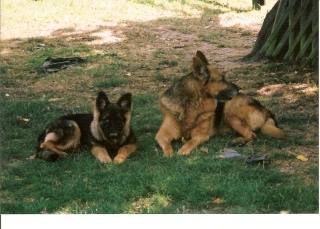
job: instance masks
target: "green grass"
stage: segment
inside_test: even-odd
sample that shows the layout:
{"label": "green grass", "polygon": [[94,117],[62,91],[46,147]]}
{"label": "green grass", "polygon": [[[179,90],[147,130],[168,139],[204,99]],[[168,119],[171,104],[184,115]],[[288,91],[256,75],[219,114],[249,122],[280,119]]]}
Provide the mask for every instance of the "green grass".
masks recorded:
{"label": "green grass", "polygon": [[[228,62],[225,66],[223,60],[215,59],[225,48],[243,47],[241,42],[235,42],[237,36],[243,39],[252,38],[250,28],[216,26],[219,21],[211,21],[221,16],[250,14],[245,6],[251,3],[245,0],[225,1],[166,1],[162,0],[146,1],[79,1],[66,4],[62,1],[4,1],[1,6],[8,15],[1,22],[6,32],[1,44],[0,72],[1,76],[0,115],[1,214],[81,214],[134,213],[167,214],[206,213],[211,214],[278,213],[283,210],[293,213],[319,213],[318,122],[318,85],[306,82],[306,77],[318,76],[309,69],[270,63],[256,66],[251,63]],[[233,134],[214,137],[197,148],[188,157],[176,156],[166,159],[154,139],[162,120],[158,98],[170,84],[189,71],[194,54],[199,46],[215,51],[207,53],[215,66],[227,72],[228,78],[241,86],[275,113],[280,126],[291,138],[286,142],[259,135],[253,142],[244,147],[233,146],[231,142],[237,136]],[[111,101],[115,101],[122,93],[129,91],[133,94],[132,126],[138,138],[139,149],[122,164],[100,164],[90,151],[84,149],[80,154],[69,156],[55,163],[30,158],[35,152],[37,136],[41,133],[49,122],[64,114],[80,112],[92,112],[94,100],[99,90],[104,90]],[[53,74],[46,74],[41,71],[42,64],[48,56],[57,57],[79,56],[86,59],[85,63],[65,69]],[[219,152],[225,148],[233,148],[245,157],[255,153],[267,155],[272,161],[269,167],[247,165],[243,159],[218,159]],[[124,39],[114,43],[94,44],[86,42],[97,40],[95,32],[106,32]],[[283,84],[285,88],[272,95],[258,94],[262,87]],[[76,30],[78,24],[92,23],[92,19],[108,24],[86,30]],[[172,31],[180,36],[192,34],[200,39],[194,44],[181,37],[161,37]],[[173,49],[172,42],[178,41],[186,42],[186,47]],[[295,159],[298,154],[307,155],[309,162],[302,162]],[[38,33],[43,27],[54,32],[52,36]],[[173,143],[175,152],[183,145],[179,140]],[[17,115],[30,120],[26,123],[17,121]],[[76,22],[64,16],[79,15]],[[39,12],[37,21],[30,17],[35,11]],[[226,41],[227,32],[234,40]],[[213,201],[218,198],[225,202],[219,204]]]}
{"label": "green grass", "polygon": [[[221,159],[213,158],[221,148],[228,147],[228,139],[219,138],[210,140],[202,146],[209,148],[209,153],[202,152],[198,149],[188,157],[175,156],[174,158],[164,158],[161,151],[156,145],[153,138],[161,119],[155,96],[141,95],[134,98],[135,109],[133,113],[132,123],[138,136],[139,150],[128,159],[123,165],[102,165],[87,151],[73,157],[69,156],[55,163],[50,163],[39,160],[25,160],[34,153],[34,148],[37,134],[43,129],[48,120],[54,119],[60,112],[52,112],[44,111],[50,105],[46,102],[14,101],[1,101],[1,137],[2,141],[1,154],[2,160],[7,162],[2,165],[1,186],[2,197],[1,202],[1,213],[66,213],[78,214],[91,213],[213,213],[216,206],[212,199],[220,198],[226,201],[219,206],[224,209],[221,213],[276,213],[282,210],[289,210],[293,213],[314,213],[318,211],[318,185],[314,183],[305,183],[303,178],[287,175],[280,172],[277,167],[266,168],[246,165],[243,159]],[[277,155],[281,150],[268,148],[270,156],[279,161],[296,159]],[[19,115],[30,118],[29,123],[17,123],[15,118]],[[259,151],[262,143],[268,139],[261,137],[251,150]],[[314,166],[310,168],[313,179],[317,179],[318,169]],[[247,154],[243,149],[239,148],[239,152]],[[180,147],[181,143],[177,142],[174,147]],[[281,148],[286,147],[286,143],[281,143]]]}
{"label": "green grass", "polygon": [[101,66],[97,68],[90,71],[90,75],[94,77],[108,77],[108,76],[112,77],[116,71],[117,71],[123,67],[122,64],[117,64],[119,63],[115,64]]}
{"label": "green grass", "polygon": [[128,81],[128,80],[120,78],[107,78],[109,79],[105,79],[101,81],[96,82],[95,85],[97,87],[102,89],[107,88],[114,87],[118,87],[122,85],[127,83]]}
{"label": "green grass", "polygon": [[165,65],[169,67],[174,67],[178,65],[178,62],[174,60],[170,61],[171,60],[162,60],[164,61],[160,61],[159,64],[160,65]]}

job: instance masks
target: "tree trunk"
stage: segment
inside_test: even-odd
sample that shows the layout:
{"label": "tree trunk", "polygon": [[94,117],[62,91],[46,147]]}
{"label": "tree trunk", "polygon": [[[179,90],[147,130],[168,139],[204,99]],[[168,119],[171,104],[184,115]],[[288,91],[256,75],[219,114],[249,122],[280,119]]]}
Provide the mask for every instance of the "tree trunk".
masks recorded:
{"label": "tree trunk", "polygon": [[247,55],[242,59],[244,60],[250,60],[257,61],[264,57],[263,56],[260,52],[261,49],[268,39],[271,33],[279,5],[279,0],[267,14],[265,18],[261,28],[258,34],[258,36],[252,51]]}
{"label": "tree trunk", "polygon": [[278,0],[278,1],[266,16],[259,33],[255,45],[251,52],[242,59],[247,60],[257,61],[263,58],[268,58],[274,60],[285,61],[291,63],[313,65],[318,65],[319,25],[319,0]]}

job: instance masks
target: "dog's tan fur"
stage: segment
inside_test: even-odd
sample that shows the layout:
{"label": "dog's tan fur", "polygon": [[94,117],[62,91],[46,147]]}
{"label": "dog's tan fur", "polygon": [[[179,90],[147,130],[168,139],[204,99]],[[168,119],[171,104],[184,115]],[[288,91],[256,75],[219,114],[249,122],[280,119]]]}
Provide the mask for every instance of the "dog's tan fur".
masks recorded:
{"label": "dog's tan fur", "polygon": [[228,131],[234,130],[242,136],[233,141],[234,144],[244,144],[253,140],[256,136],[255,132],[259,130],[264,134],[273,137],[285,140],[287,137],[280,129],[276,127],[275,119],[273,115],[269,110],[264,107],[257,101],[243,94],[239,94],[231,100],[226,102],[223,109],[222,116],[222,121],[218,128],[220,133],[230,132]]}

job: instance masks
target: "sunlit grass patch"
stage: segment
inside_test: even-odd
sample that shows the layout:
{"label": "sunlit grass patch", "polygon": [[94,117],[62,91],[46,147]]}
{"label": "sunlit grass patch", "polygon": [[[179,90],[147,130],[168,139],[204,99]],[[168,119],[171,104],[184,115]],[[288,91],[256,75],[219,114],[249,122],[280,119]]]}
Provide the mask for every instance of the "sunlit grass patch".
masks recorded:
{"label": "sunlit grass patch", "polygon": [[170,204],[170,198],[160,195],[155,195],[146,198],[134,199],[132,203],[130,203],[126,210],[125,209],[124,213],[131,214],[138,214],[145,213],[149,214],[152,213],[156,213],[159,209],[163,209],[169,206]]}
{"label": "sunlit grass patch", "polygon": [[[134,0],[128,1],[122,0],[116,1],[88,0],[90,1],[81,0],[76,3],[72,1],[69,3],[61,0],[55,1],[50,0],[46,1],[21,0],[15,1],[4,0],[1,5],[3,14],[1,25],[3,33],[1,39],[6,39],[20,37],[46,36],[51,34],[55,30],[75,28],[79,30],[91,30],[99,25],[103,25],[105,21],[119,23],[130,20],[140,21],[155,20],[161,18],[178,17],[182,18],[187,17],[200,17],[203,10],[218,12],[222,7],[224,11],[251,11],[251,1],[239,0],[235,2],[221,0],[217,1],[204,1],[188,0],[178,1],[156,0]],[[92,28],[92,24],[97,25]],[[14,16],[19,14],[19,17]]]}

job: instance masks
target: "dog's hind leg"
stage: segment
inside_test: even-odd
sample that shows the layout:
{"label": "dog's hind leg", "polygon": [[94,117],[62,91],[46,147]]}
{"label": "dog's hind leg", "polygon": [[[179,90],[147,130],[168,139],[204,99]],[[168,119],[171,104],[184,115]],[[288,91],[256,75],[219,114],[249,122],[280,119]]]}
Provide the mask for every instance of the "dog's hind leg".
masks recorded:
{"label": "dog's hind leg", "polygon": [[155,138],[159,145],[162,149],[165,157],[172,157],[174,154],[173,147],[172,149],[171,142],[174,140],[178,140],[181,136],[181,131],[180,126],[175,119],[171,115],[167,114],[164,118],[163,122]]}
{"label": "dog's hind leg", "polygon": [[178,154],[183,155],[189,155],[193,149],[209,139],[209,136],[207,135],[198,135],[193,137],[183,145],[181,149],[179,149]]}
{"label": "dog's hind leg", "polygon": [[275,126],[275,123],[273,119],[269,118],[265,124],[261,127],[261,133],[265,134],[266,135],[280,139],[285,140],[287,139],[287,137],[280,129]]}
{"label": "dog's hind leg", "polygon": [[234,119],[231,119],[230,123],[229,123],[232,128],[242,136],[233,140],[232,143],[238,145],[245,144],[249,142],[254,138],[256,138],[256,135],[252,130],[247,124],[244,120],[241,120],[237,118],[232,118]]}
{"label": "dog's hind leg", "polygon": [[76,122],[69,120],[57,120],[51,123],[50,123],[47,129],[45,135],[43,132],[38,138],[38,145],[39,143],[38,152],[42,149],[47,149],[61,156],[65,156],[68,154],[62,150],[68,150],[72,148],[76,149],[79,145],[79,142],[81,134],[80,128]]}
{"label": "dog's hind leg", "polygon": [[204,142],[208,141],[210,137],[214,134],[212,119],[213,118],[208,118],[210,119],[204,120],[195,127],[190,133],[191,139],[186,142],[178,152],[178,154],[183,155],[189,155],[194,148],[195,148]]}
{"label": "dog's hind leg", "polygon": [[61,156],[66,156],[67,154],[67,153],[57,148],[55,144],[51,142],[45,142],[41,144],[40,147],[40,148],[44,149],[42,148],[46,148],[53,152],[54,152]]}

